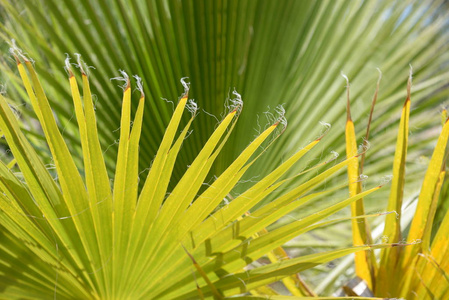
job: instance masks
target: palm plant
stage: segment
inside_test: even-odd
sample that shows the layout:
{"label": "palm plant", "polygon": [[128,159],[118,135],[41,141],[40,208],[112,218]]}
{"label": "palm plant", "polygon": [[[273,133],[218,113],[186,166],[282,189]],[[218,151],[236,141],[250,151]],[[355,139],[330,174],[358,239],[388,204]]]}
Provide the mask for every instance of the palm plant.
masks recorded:
{"label": "palm plant", "polygon": [[[290,274],[356,251],[386,246],[361,246],[302,257],[249,270],[242,270],[245,266],[299,234],[336,220],[317,223],[340,209],[380,188],[378,186],[328,207],[319,209],[315,214],[272,231],[253,236],[282,216],[312,200],[333,190],[304,195],[331,175],[358,157],[350,157],[300,186],[292,188],[274,201],[242,219],[243,214],[273,191],[286,185],[292,178],[280,180],[283,174],[321,140],[321,136],[292,156],[258,183],[224,206],[216,208],[262,153],[256,153],[260,146],[280,127],[283,132],[286,122],[282,112],[274,123],[269,125],[211,185],[201,192],[201,187],[213,163],[229,136],[242,109],[243,103],[238,93],[230,102],[228,111],[202,150],[173,190],[167,195],[167,189],[176,158],[197,111],[196,103],[188,99],[188,84],[183,81],[185,92],[177,105],[142,189],[138,191],[138,156],[145,98],[141,80],[137,77],[137,86],[142,95],[131,128],[131,83],[126,73],[122,71],[124,86],[119,148],[115,175],[111,187],[99,141],[91,92],[85,66],[79,61],[83,84],[83,102],[68,58],[66,63],[82,144],[84,163],[84,177],[79,173],[67,145],[64,141],[31,61],[16,48],[12,51],[17,62],[19,72],[31,102],[42,127],[55,164],[57,180],[54,180],[37,153],[26,139],[5,98],[1,95],[0,126],[17,163],[23,180],[12,172],[12,166],[1,165],[1,223],[7,231],[4,245],[8,251],[2,252],[3,295],[10,298],[52,296],[66,298],[100,298],[105,299],[142,298],[181,299],[211,297],[219,298],[252,290]],[[190,110],[191,118],[178,135],[178,129],[184,109]],[[13,253],[26,253],[28,258],[14,257]],[[13,268],[15,275],[10,277]]]}
{"label": "palm plant", "polygon": [[[115,178],[122,147],[118,147],[123,122],[119,92],[110,79],[120,67],[134,74],[142,74],[147,84],[145,108],[139,108],[140,100],[131,101],[129,110],[143,114],[142,133],[142,140],[134,136],[141,150],[132,154],[138,161],[138,178],[145,178],[154,162],[175,108],[173,104],[160,101],[161,96],[173,100],[180,92],[178,79],[188,75],[193,84],[188,94],[197,98],[203,109],[196,111],[194,123],[185,115],[180,118],[194,130],[179,151],[165,190],[173,191],[211,135],[223,108],[223,101],[230,92],[229,88],[235,86],[245,100],[244,117],[238,122],[232,122],[233,135],[224,135],[228,142],[218,144],[223,148],[205,176],[209,178],[223,173],[246,147],[249,135],[262,133],[260,115],[270,107],[284,103],[292,130],[287,130],[275,144],[265,140],[271,155],[257,155],[257,160],[233,186],[220,207],[253,187],[253,177],[258,181],[266,176],[307,141],[315,141],[317,133],[313,129],[320,120],[332,123],[335,129],[308,152],[316,157],[331,150],[344,152],[344,107],[339,105],[343,92],[339,72],[345,70],[352,82],[352,119],[356,125],[364,120],[370,108],[369,98],[375,81],[373,69],[381,67],[384,78],[371,128],[371,150],[366,160],[364,173],[380,176],[391,173],[396,135],[392,134],[399,117],[394,113],[403,94],[405,68],[411,62],[415,68],[414,108],[410,117],[413,131],[407,153],[410,160],[429,155],[437,132],[435,118],[428,118],[447,96],[448,26],[445,1],[233,1],[106,1],[2,0],[0,12],[0,35],[5,42],[14,39],[33,57],[43,59],[36,64],[52,108],[57,116],[56,126],[70,146],[73,163],[84,177],[88,188],[89,173],[97,174],[97,165],[91,170],[86,162],[85,129],[79,125],[80,106],[70,104],[71,88],[64,84],[66,73],[58,66],[65,53],[79,52],[96,68],[90,78],[92,105],[96,112],[98,136],[87,137],[100,142],[92,151],[102,155],[108,178]],[[41,119],[39,109],[31,109],[14,61],[2,60],[2,81],[7,83],[10,107],[20,107],[20,130],[46,167],[56,165],[55,156],[35,120]],[[322,177],[316,186],[328,190],[327,194],[317,193],[314,201],[300,210],[292,210],[288,216],[268,229],[273,230],[324,208],[322,201],[347,197],[340,184],[347,180],[341,166],[331,177]],[[329,240],[346,241],[338,246],[351,246],[348,222],[316,233],[324,243],[306,235],[293,247],[339,247]],[[316,177],[315,170],[325,173],[327,165],[304,160],[285,169],[286,190],[305,184]],[[409,164],[403,197],[408,200],[418,193],[426,164]],[[314,282],[321,282],[315,291],[331,293],[346,264],[342,264],[328,276],[328,269],[313,269]],[[384,211],[389,194],[383,189],[372,195],[373,201],[364,201],[367,212]],[[7,253],[28,253],[11,234],[5,233]],[[263,197],[254,210],[284,195],[285,190],[279,187]],[[364,128],[357,125],[351,139],[355,142],[366,133]],[[141,179],[133,194],[142,195],[146,181]],[[390,204],[397,212],[402,201],[390,198]],[[436,214],[435,225],[444,221],[444,210]],[[189,255],[199,260],[186,243],[186,262]],[[2,160],[12,159],[8,167],[16,163],[7,150]],[[203,292],[206,281],[201,276],[197,279]],[[381,218],[372,218],[365,221],[374,220],[374,227],[381,223]],[[73,215],[73,211],[66,211],[57,218]],[[51,176],[60,176],[60,172],[49,169]],[[398,235],[390,237],[389,242],[397,242]],[[201,195],[207,189],[205,185],[198,190]],[[83,70],[87,74],[89,67],[84,65]],[[352,216],[360,219],[364,213]],[[301,294],[309,295],[305,287]],[[391,295],[382,291],[379,296]],[[352,186],[360,185],[350,180]]]}

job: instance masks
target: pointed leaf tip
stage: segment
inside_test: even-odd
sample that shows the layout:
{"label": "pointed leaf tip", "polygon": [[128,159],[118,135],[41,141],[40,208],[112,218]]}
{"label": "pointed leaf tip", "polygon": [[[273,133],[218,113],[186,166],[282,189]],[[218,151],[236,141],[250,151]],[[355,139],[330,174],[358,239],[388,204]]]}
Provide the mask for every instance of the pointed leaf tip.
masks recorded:
{"label": "pointed leaf tip", "polygon": [[407,100],[410,100],[411,96],[411,92],[412,82],[413,69],[411,65],[410,64],[409,78],[408,76],[407,87]]}
{"label": "pointed leaf tip", "polygon": [[350,87],[349,78],[342,72],[341,71],[341,76],[345,79],[347,84],[346,87],[347,105],[346,109],[347,113],[347,121],[351,121],[352,119],[351,120],[350,103]]}

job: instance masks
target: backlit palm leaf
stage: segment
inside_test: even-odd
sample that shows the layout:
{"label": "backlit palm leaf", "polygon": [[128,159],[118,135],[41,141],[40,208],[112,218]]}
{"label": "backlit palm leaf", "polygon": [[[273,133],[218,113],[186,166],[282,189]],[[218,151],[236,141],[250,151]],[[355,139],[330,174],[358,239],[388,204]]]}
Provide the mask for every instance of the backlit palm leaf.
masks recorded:
{"label": "backlit palm leaf", "polygon": [[[16,172],[0,163],[0,221],[4,230],[0,260],[2,296],[9,298],[48,298],[53,296],[63,299],[177,299],[216,298],[245,293],[339,257],[362,250],[387,247],[392,245],[367,245],[308,255],[247,270],[250,264],[298,235],[342,219],[319,222],[345,207],[381,188],[377,186],[331,205],[318,207],[314,214],[269,231],[265,228],[293,210],[337,188],[309,194],[315,187],[358,158],[350,157],[296,187],[288,187],[292,178],[280,179],[299,159],[322,140],[321,136],[292,156],[252,187],[225,205],[220,205],[247,170],[275,140],[267,140],[274,135],[274,139],[285,130],[286,122],[282,114],[248,145],[239,157],[212,183],[202,190],[203,183],[214,161],[228,139],[242,111],[243,103],[238,93],[230,103],[226,113],[205,145],[172,191],[167,190],[176,156],[197,111],[196,103],[188,99],[188,85],[183,81],[186,89],[179,101],[141,191],[137,188],[139,183],[138,162],[139,142],[145,99],[141,79],[136,80],[141,95],[137,111],[131,115],[131,82],[125,71],[118,79],[124,82],[119,148],[115,176],[110,181],[99,142],[95,114],[85,65],[79,60],[84,98],[80,97],[77,80],[67,58],[66,65],[80,133],[84,164],[83,174],[78,171],[68,146],[63,139],[32,63],[19,49],[14,48],[12,52],[49,146],[56,169],[55,180],[45,167],[37,152],[25,137],[4,96],[0,96],[0,127],[18,165]],[[280,187],[288,189],[281,196],[250,214],[244,214]],[[190,120],[180,134],[181,117],[186,107],[191,113]],[[18,255],[27,255],[23,263]],[[259,151],[261,145],[265,145],[265,150]],[[255,235],[263,230],[265,234]]]}

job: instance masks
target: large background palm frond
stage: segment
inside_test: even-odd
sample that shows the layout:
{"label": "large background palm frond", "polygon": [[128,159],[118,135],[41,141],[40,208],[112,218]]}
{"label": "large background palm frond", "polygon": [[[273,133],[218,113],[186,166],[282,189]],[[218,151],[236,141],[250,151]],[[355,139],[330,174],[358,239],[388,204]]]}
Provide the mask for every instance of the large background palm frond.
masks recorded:
{"label": "large background palm frond", "polygon": [[[352,112],[360,143],[364,133],[368,114],[378,75],[376,68],[381,68],[383,76],[370,139],[372,147],[368,154],[366,174],[378,177],[391,172],[396,128],[405,94],[405,87],[410,63],[414,72],[411,125],[412,131],[409,161],[431,154],[429,142],[436,140],[433,128],[439,124],[438,108],[447,96],[449,57],[447,5],[445,1],[153,1],[55,1],[14,1],[2,0],[2,25],[3,49],[12,38],[32,57],[48,58],[36,65],[64,131],[65,138],[72,141],[73,151],[79,149],[68,88],[64,84],[66,75],[61,63],[66,54],[80,53],[87,64],[93,65],[92,88],[97,97],[96,105],[101,143],[109,161],[115,161],[118,147],[111,147],[119,136],[120,89],[108,79],[117,75],[119,69],[142,76],[148,93],[145,119],[153,122],[144,123],[141,144],[140,165],[142,170],[150,166],[173,109],[172,104],[161,100],[161,96],[175,102],[182,89],[179,79],[186,76],[193,83],[190,96],[195,98],[202,110],[193,128],[196,133],[187,140],[175,169],[173,183],[178,180],[204,143],[224,111],[223,100],[230,97],[234,88],[241,94],[245,104],[242,117],[230,141],[215,165],[210,177],[220,174],[223,169],[246,145],[249,136],[253,136],[267,124],[265,111],[272,111],[279,104],[284,104],[289,125],[284,135],[247,174],[248,184],[273,168],[287,154],[292,153],[320,134],[320,121],[331,123],[333,128],[319,150],[323,152],[322,161],[332,149],[344,153],[344,138],[345,82],[339,73],[343,71],[351,81]],[[18,86],[14,63],[5,52],[3,64],[5,72],[1,75],[10,95],[25,92]],[[418,186],[415,179],[421,178],[426,164],[418,162],[408,168],[417,175],[408,177],[406,193],[412,196]],[[368,210],[385,209],[385,201],[368,202]],[[31,125],[29,135],[37,145],[41,139]],[[22,117],[32,119],[32,110],[22,107]],[[387,199],[383,193],[377,193],[377,199]],[[343,173],[337,182],[346,180]]]}

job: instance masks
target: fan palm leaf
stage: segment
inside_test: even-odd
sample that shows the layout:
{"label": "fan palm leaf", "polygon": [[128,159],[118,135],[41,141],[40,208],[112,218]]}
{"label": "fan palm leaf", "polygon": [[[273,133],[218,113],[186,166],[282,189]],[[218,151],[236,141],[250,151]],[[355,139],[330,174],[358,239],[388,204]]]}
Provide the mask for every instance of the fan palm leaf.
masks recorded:
{"label": "fan palm leaf", "polygon": [[[349,77],[353,85],[354,110],[352,116],[356,123],[369,111],[371,94],[377,66],[383,70],[384,77],[371,137],[375,150],[388,143],[394,144],[394,136],[382,130],[396,118],[389,113],[401,98],[405,71],[409,63],[413,63],[416,78],[415,95],[418,103],[425,103],[414,113],[420,121],[416,135],[416,152],[425,150],[420,133],[437,124],[430,123],[421,111],[431,112],[446,94],[441,88],[447,84],[447,21],[444,1],[357,1],[349,3],[342,1],[278,1],[272,4],[261,1],[186,1],[182,2],[160,1],[96,1],[76,3],[72,1],[3,1],[2,36],[9,41],[13,37],[32,57],[48,57],[36,67],[48,88],[49,98],[65,130],[64,136],[79,144],[69,101],[58,101],[69,96],[69,90],[61,83],[66,73],[59,67],[61,57],[67,53],[81,53],[87,62],[95,67],[96,76],[92,80],[93,92],[102,100],[94,102],[98,108],[99,136],[104,149],[119,138],[120,116],[117,90],[109,80],[120,67],[145,77],[149,88],[144,116],[154,121],[151,127],[143,124],[140,160],[142,165],[147,165],[152,161],[172,112],[172,104],[162,102],[159,98],[175,99],[180,91],[175,82],[185,75],[195,84],[190,94],[201,103],[202,110],[192,128],[197,132],[185,146],[179,158],[181,162],[173,171],[179,180],[185,167],[200,150],[222,110],[222,100],[230,94],[230,88],[236,87],[245,99],[248,115],[236,127],[232,140],[213,167],[214,173],[219,174],[246,145],[247,136],[256,134],[267,107],[285,103],[290,124],[298,129],[272,148],[276,156],[296,152],[300,140],[314,140],[313,129],[321,120],[340,128],[344,106],[336,104],[345,91],[338,75],[342,69]],[[333,131],[321,148],[343,151],[342,129]],[[280,161],[262,159],[248,174],[248,178],[264,173],[265,167],[272,168]],[[389,173],[388,164],[377,164],[374,156],[366,165],[367,172]],[[115,161],[117,148],[111,146],[106,153],[107,161]],[[6,80],[12,94],[19,85],[12,75]],[[358,130],[355,135],[360,138],[364,132]],[[132,108],[137,110],[137,101],[133,101]]]}
{"label": "fan palm leaf", "polygon": [[[137,111],[131,114],[131,80],[124,71],[117,79],[126,82],[123,86],[122,115],[115,176],[110,181],[98,136],[95,112],[85,65],[80,64],[83,94],[81,99],[76,77],[67,58],[66,64],[82,147],[84,168],[79,172],[69,148],[59,129],[43,88],[31,61],[16,47],[13,53],[26,90],[41,125],[57,171],[52,175],[24,134],[5,97],[0,95],[0,127],[17,163],[17,169],[0,164],[1,211],[0,218],[4,234],[0,268],[2,276],[2,296],[10,298],[47,298],[52,296],[64,299],[174,299],[219,298],[246,293],[304,270],[345,255],[364,250],[387,247],[392,245],[365,245],[303,256],[250,269],[244,268],[296,236],[327,224],[341,222],[350,218],[321,221],[347,206],[381,188],[377,186],[328,206],[320,206],[315,214],[269,231],[265,228],[293,210],[342,186],[314,193],[309,193],[330,176],[359,158],[354,155],[296,187],[289,187],[292,178],[280,179],[299,160],[322,140],[321,136],[293,155],[256,184],[234,199],[224,200],[245,173],[285,129],[286,121],[282,113],[255,138],[216,180],[205,189],[201,189],[213,163],[229,138],[243,108],[243,103],[237,91],[229,104],[227,111],[202,149],[172,191],[168,191],[168,182],[172,176],[173,164],[197,111],[196,103],[188,99],[189,86],[183,81],[185,92],[177,104],[142,189],[138,190],[140,175],[138,169],[139,142],[144,118],[145,96],[141,79],[137,77],[137,87],[141,94]],[[281,196],[250,214],[246,212],[280,187],[286,189]],[[184,110],[190,111],[190,119],[179,134]],[[23,263],[19,255],[27,255]]]}

